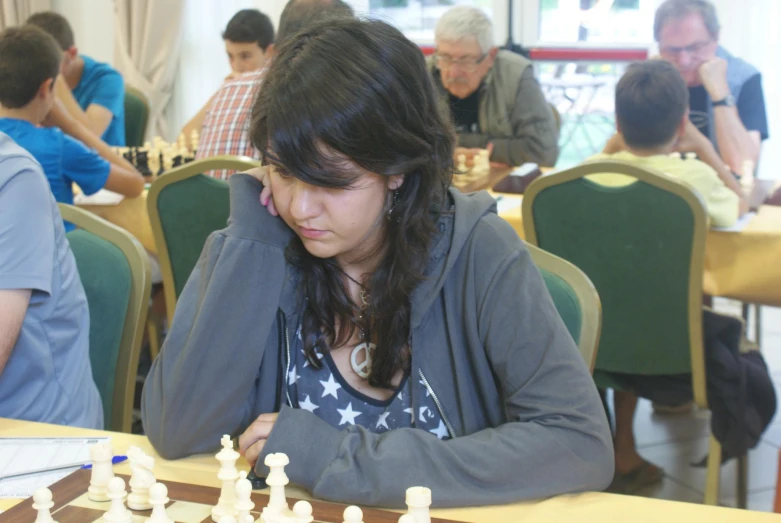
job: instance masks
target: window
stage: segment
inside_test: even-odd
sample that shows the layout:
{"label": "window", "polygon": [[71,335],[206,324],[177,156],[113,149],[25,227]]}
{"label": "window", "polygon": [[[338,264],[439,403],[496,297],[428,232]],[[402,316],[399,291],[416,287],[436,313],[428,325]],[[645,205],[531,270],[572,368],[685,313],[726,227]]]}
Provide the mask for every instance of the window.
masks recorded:
{"label": "window", "polygon": [[489,17],[493,17],[494,3],[498,0],[353,0],[348,2],[358,11],[366,11],[367,7],[370,16],[388,21],[404,32],[407,37],[419,44],[434,44],[434,29],[437,21],[444,12],[456,5],[472,5],[483,9]]}
{"label": "window", "polygon": [[652,29],[654,12],[661,0],[539,0],[539,42],[556,44],[567,43],[581,43],[614,46],[633,44],[649,45],[653,40]]}

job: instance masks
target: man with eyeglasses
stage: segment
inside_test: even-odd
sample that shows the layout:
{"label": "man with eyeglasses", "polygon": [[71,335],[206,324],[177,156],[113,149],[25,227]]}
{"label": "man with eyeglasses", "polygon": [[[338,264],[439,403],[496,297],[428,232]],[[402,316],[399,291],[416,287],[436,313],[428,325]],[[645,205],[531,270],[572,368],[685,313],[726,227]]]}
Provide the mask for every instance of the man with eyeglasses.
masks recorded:
{"label": "man with eyeglasses", "polygon": [[468,166],[479,149],[488,148],[491,152],[490,161],[511,165],[533,162],[543,166],[553,166],[558,158],[558,131],[551,108],[545,99],[533,72],[531,62],[521,56],[493,46],[493,23],[480,9],[466,6],[458,6],[449,10],[440,18],[435,29],[436,51],[429,64],[435,83],[448,104],[456,126],[459,144],[455,155],[465,154]]}
{"label": "man with eyeglasses", "polygon": [[722,158],[734,172],[743,174],[745,162],[750,161],[752,166],[757,165],[762,141],[768,138],[768,127],[760,72],[751,65],[727,52],[718,42],[720,27],[714,6],[708,0],[666,0],[656,11],[654,25],[654,35],[659,45],[661,57],[675,65],[689,87],[691,121],[716,147]]}

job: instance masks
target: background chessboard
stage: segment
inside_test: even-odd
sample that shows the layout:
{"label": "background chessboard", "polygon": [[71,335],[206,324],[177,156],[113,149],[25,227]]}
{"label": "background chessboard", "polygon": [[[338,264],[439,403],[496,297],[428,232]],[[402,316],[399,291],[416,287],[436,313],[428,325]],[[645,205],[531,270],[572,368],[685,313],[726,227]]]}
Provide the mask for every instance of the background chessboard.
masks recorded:
{"label": "background chessboard", "polygon": [[[89,470],[78,470],[50,487],[53,494],[54,506],[51,511],[54,518],[58,523],[93,523],[100,519],[110,506],[110,502],[97,503],[88,499],[87,494],[91,474]],[[204,523],[211,522],[211,509],[218,501],[220,489],[176,482],[162,481],[168,488],[169,503],[167,507],[167,514],[177,523]],[[311,501],[315,523],[342,523],[344,509],[348,505],[318,501]],[[32,508],[33,498],[29,498],[1,515],[0,520],[4,523],[34,523],[38,512]],[[401,514],[385,510],[364,508],[364,523],[397,523]],[[256,518],[260,518],[260,511],[268,504],[268,495],[253,492],[252,499],[256,509],[251,512]],[[132,511],[134,515],[133,522],[138,523],[146,521],[152,511]],[[451,520],[432,518],[432,523],[458,523]],[[291,507],[297,500],[288,497],[288,502]],[[124,479],[128,484],[130,477],[123,475],[117,475]]]}

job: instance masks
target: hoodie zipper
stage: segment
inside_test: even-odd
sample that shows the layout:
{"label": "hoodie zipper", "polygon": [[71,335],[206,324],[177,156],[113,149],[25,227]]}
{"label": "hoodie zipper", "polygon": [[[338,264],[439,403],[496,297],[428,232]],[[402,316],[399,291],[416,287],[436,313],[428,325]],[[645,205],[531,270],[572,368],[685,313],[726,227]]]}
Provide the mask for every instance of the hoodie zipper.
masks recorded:
{"label": "hoodie zipper", "polygon": [[289,376],[291,359],[290,352],[289,336],[286,321],[285,322],[284,329],[285,335],[285,339],[287,359],[286,366],[286,373],[284,377],[284,382],[285,392],[289,406],[293,408],[293,404],[289,393],[289,389],[288,376]]}
{"label": "hoodie zipper", "polygon": [[418,370],[421,380],[429,393],[433,399],[443,421],[448,431],[449,435],[451,439],[455,438],[455,432],[452,427],[446,416],[441,404],[436,394],[423,373],[422,369],[418,368]]}

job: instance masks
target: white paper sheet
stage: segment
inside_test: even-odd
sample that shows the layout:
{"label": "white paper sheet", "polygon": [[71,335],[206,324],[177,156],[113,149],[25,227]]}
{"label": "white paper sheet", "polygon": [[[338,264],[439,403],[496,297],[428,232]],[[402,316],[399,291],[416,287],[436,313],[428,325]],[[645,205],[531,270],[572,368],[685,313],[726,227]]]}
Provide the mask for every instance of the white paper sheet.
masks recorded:
{"label": "white paper sheet", "polygon": [[[102,438],[0,438],[0,475],[10,474],[43,468],[80,462],[87,464],[91,461],[89,449],[94,444],[110,440],[103,436]],[[47,487],[73,472],[76,468],[37,474],[15,478],[0,480],[0,498],[26,498],[32,496],[35,490],[42,487]]]}
{"label": "white paper sheet", "polygon": [[97,192],[89,196],[87,196],[81,193],[74,196],[74,203],[78,205],[117,205],[124,199],[124,195],[119,194],[105,189],[102,189]]}
{"label": "white paper sheet", "polygon": [[521,198],[512,196],[499,196],[496,198],[497,204],[497,211],[500,215],[507,212],[517,209],[520,214],[521,206]]}
{"label": "white paper sheet", "polygon": [[713,227],[714,230],[726,232],[740,232],[744,230],[750,222],[757,214],[754,212],[749,212],[739,219],[737,221],[733,226],[729,227]]}

